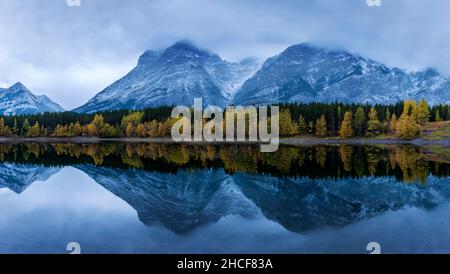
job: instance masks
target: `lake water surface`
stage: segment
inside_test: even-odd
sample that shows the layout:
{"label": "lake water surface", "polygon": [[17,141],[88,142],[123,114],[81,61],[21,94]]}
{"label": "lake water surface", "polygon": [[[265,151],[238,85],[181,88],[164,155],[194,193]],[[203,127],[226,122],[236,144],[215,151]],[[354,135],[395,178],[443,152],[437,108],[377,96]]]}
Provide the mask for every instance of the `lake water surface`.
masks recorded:
{"label": "lake water surface", "polygon": [[69,242],[79,242],[83,253],[368,253],[366,247],[369,242],[379,242],[383,253],[450,253],[450,170],[449,149],[440,147],[386,146],[283,146],[275,153],[259,153],[259,146],[231,145],[220,146],[116,143],[82,144],[63,143],[55,144],[28,144],[0,144],[0,253],[68,253],[65,248]]}

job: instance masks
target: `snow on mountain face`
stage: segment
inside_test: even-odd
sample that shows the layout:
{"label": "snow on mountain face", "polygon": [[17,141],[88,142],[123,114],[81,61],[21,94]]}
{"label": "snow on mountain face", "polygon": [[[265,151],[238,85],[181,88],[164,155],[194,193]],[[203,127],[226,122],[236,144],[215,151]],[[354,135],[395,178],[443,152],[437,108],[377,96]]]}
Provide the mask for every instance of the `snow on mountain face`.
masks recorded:
{"label": "snow on mountain face", "polygon": [[60,112],[65,110],[61,106],[54,102],[45,95],[39,96],[35,95],[30,91],[21,83],[16,83],[16,84],[7,89],[0,88],[0,115],[13,115],[34,114],[48,112]]}
{"label": "snow on mountain face", "polygon": [[245,81],[253,75],[260,67],[260,63],[258,59],[251,58],[247,58],[238,63],[234,62],[223,61],[219,59],[222,62],[218,62],[210,64],[206,64],[206,69],[210,74],[214,82],[219,88],[226,99],[227,103],[231,102],[235,94],[239,88],[243,85]]}
{"label": "snow on mountain face", "polygon": [[139,59],[138,65],[128,74],[98,94],[87,103],[74,111],[87,113],[115,109],[139,109],[167,105],[192,105],[194,98],[202,97],[205,105],[214,105],[223,106],[231,104],[239,105],[262,104],[270,104],[284,102],[328,102],[391,103],[406,99],[419,99],[426,98],[430,104],[450,103],[450,81],[446,76],[432,69],[416,72],[411,72],[397,68],[391,68],[373,60],[340,50],[329,50],[312,46],[308,44],[294,45],[275,57],[270,58],[261,66],[256,59],[246,59],[239,63],[225,61],[215,54],[201,50],[186,42],[179,42],[161,52],[147,51]]}
{"label": "snow on mountain face", "polygon": [[84,105],[76,109],[77,112],[89,113],[103,110],[118,109],[138,109],[166,105],[192,105],[194,98],[203,98],[204,105],[212,105],[225,106],[232,98],[235,92],[245,80],[251,76],[258,68],[258,61],[247,59],[239,63],[235,63],[222,60],[219,56],[199,49],[187,42],[179,42],[161,52],[147,51],[139,58],[138,65],[129,73],[121,79],[117,81],[98,94]]}
{"label": "snow on mountain face", "polygon": [[409,72],[396,68],[391,68],[372,60],[343,51],[335,51],[314,47],[308,44],[301,44],[290,47],[280,54],[267,60],[259,71],[252,77],[246,81],[233,100],[233,104],[271,104],[279,102],[308,102],[313,101],[326,102],[339,101],[344,102],[377,103],[394,103],[400,100],[411,98],[416,99],[426,98],[431,104],[450,103],[450,82],[447,77],[432,69],[419,72]]}

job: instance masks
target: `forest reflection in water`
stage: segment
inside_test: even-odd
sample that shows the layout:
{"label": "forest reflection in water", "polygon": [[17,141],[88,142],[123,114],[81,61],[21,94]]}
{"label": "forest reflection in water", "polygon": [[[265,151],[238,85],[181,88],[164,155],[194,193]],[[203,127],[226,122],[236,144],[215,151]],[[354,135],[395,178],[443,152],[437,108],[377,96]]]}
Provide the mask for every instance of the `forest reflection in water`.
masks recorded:
{"label": "forest reflection in water", "polygon": [[390,176],[404,182],[418,182],[425,183],[429,175],[440,177],[450,177],[450,165],[444,151],[443,155],[426,148],[409,145],[400,145],[357,146],[345,145],[293,146],[281,146],[277,152],[271,153],[261,153],[257,146],[247,145],[196,145],[178,144],[124,143],[50,143],[46,144],[38,143],[0,144],[0,161],[9,163],[36,164],[53,167],[71,166],[81,164],[122,169],[140,169],[148,171],[154,171],[174,173],[179,170],[222,169],[228,174],[234,174],[239,172],[277,177],[307,178],[359,178],[365,176],[379,177]]}

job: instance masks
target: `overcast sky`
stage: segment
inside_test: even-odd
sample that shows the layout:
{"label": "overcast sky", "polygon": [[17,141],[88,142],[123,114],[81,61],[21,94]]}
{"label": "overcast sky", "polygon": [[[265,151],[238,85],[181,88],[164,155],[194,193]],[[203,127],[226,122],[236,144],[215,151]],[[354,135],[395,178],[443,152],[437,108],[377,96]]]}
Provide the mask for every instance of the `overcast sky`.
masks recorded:
{"label": "overcast sky", "polygon": [[308,42],[329,47],[347,49],[390,65],[413,70],[432,66],[450,75],[450,0],[381,0],[380,7],[369,7],[365,0],[157,0],[81,0],[81,7],[69,7],[65,0],[0,0],[0,87],[7,87],[20,81],[36,94],[45,94],[69,110],[80,105],[133,68],[140,54],[147,49],[161,49],[179,40],[190,40],[199,46],[210,50],[229,60],[237,60],[249,56],[266,58],[276,54],[293,44]]}

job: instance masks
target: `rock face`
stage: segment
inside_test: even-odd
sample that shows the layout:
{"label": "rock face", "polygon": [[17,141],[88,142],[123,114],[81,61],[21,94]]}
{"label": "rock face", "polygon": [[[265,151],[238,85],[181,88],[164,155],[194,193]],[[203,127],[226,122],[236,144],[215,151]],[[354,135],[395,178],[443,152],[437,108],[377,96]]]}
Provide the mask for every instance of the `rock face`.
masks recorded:
{"label": "rock face", "polygon": [[34,114],[48,112],[61,112],[65,110],[62,107],[44,95],[40,96],[35,95],[22,84],[17,82],[16,84],[7,89],[0,88],[0,115],[13,115]]}
{"label": "rock face", "polygon": [[400,100],[426,98],[430,104],[450,103],[450,82],[446,76],[433,69],[417,72],[410,72],[397,68],[390,68],[373,60],[339,50],[329,50],[306,44],[298,44],[290,47],[280,54],[267,60],[259,71],[247,81],[237,93],[233,101],[234,104],[270,104],[282,102],[331,102],[335,101],[346,102],[373,103],[394,103]]}
{"label": "rock face", "polygon": [[256,59],[246,59],[239,63],[225,61],[215,54],[199,49],[188,42],[179,42],[161,52],[147,51],[139,58],[138,65],[128,74],[102,91],[84,105],[73,111],[88,113],[105,110],[118,109],[141,109],[147,107],[153,107],[165,105],[184,105],[191,106],[195,98],[202,98],[205,105],[225,106],[232,98],[237,89],[241,86],[243,82],[253,74],[260,65]]}

